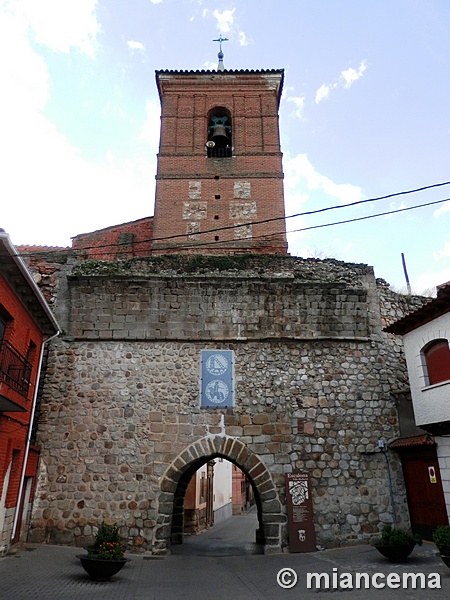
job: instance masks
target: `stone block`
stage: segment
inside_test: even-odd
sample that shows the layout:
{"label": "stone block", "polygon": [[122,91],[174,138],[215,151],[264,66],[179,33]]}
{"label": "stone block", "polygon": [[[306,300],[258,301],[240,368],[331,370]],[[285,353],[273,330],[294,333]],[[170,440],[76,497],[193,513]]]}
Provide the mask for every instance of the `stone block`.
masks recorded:
{"label": "stone block", "polygon": [[239,426],[226,426],[225,430],[227,436],[242,436],[243,434],[243,428]]}

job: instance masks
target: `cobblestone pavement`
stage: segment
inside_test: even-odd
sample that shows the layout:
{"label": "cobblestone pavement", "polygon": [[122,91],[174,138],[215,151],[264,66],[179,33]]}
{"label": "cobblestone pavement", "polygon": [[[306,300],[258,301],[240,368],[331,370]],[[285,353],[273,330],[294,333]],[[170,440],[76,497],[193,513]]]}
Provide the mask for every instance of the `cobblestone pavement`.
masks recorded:
{"label": "cobblestone pavement", "polygon": [[[331,593],[338,593],[340,598],[352,600],[389,599],[441,600],[450,598],[450,571],[436,555],[435,545],[427,543],[416,548],[407,563],[391,564],[369,545],[302,554],[255,555],[245,551],[252,525],[245,517],[233,517],[229,523],[219,525],[187,542],[183,550],[161,559],[143,555],[128,555],[131,560],[111,582],[92,582],[82,569],[76,555],[84,552],[72,547],[29,544],[19,549],[17,553],[0,559],[0,600],[51,600],[55,599],[72,600],[176,600],[180,599],[211,600],[246,600],[310,598],[328,600]],[[342,577],[344,573],[367,573],[371,577],[376,573],[387,575],[391,573],[399,575],[400,586],[403,573],[423,573],[425,582],[430,573],[438,573],[441,589],[413,589],[410,581],[407,589],[390,589],[383,577],[376,579],[375,583],[385,583],[385,588],[347,589],[333,585],[333,575]],[[284,589],[277,584],[277,572],[287,568],[293,569],[299,579],[293,589]],[[326,573],[331,580],[328,588],[307,587],[307,573]],[[221,544],[228,546],[227,555],[220,555],[216,547]],[[235,540],[239,533],[242,541],[240,550]],[[210,539],[210,553],[206,553]]]}
{"label": "cobblestone pavement", "polygon": [[172,552],[177,555],[202,556],[223,556],[246,555],[263,554],[263,547],[255,543],[256,536],[256,532],[258,525],[256,507],[254,507],[248,512],[231,518],[217,524],[211,529],[203,532],[198,535],[187,537],[185,543],[172,546]]}

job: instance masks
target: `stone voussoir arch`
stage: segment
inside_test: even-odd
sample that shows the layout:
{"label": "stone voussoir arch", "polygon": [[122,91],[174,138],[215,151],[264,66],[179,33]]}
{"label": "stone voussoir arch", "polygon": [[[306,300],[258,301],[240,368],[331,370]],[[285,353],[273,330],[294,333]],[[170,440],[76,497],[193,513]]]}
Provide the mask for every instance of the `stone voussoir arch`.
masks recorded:
{"label": "stone voussoir arch", "polygon": [[189,445],[180,453],[174,459],[160,478],[159,487],[157,525],[154,532],[153,549],[153,554],[164,554],[169,551],[174,518],[177,510],[177,501],[179,497],[184,498],[184,492],[192,476],[201,465],[217,457],[225,458],[240,468],[249,478],[253,486],[257,503],[259,524],[264,542],[265,553],[275,553],[281,551],[281,527],[286,523],[286,517],[271,475],[265,464],[248,446],[238,439],[225,436],[212,436],[202,438]]}

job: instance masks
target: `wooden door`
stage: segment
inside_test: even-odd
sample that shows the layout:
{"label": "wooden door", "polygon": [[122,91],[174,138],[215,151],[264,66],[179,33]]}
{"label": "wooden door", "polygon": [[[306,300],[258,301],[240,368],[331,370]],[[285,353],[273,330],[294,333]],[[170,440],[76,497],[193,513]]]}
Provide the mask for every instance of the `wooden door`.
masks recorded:
{"label": "wooden door", "polygon": [[401,452],[401,456],[411,522],[412,530],[426,540],[432,540],[432,533],[437,526],[442,524],[446,525],[449,523],[447,513],[440,474],[440,470],[435,448],[420,446],[415,448],[409,448]]}

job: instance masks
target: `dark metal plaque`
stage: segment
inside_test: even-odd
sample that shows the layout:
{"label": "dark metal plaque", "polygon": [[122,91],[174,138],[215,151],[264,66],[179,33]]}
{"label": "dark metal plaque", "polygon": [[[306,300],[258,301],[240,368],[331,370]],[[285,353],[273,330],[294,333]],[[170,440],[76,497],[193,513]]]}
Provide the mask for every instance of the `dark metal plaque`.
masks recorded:
{"label": "dark metal plaque", "polygon": [[288,519],[289,545],[290,552],[309,552],[316,551],[316,539],[313,518],[312,492],[309,473],[304,472],[286,474],[286,495]]}

